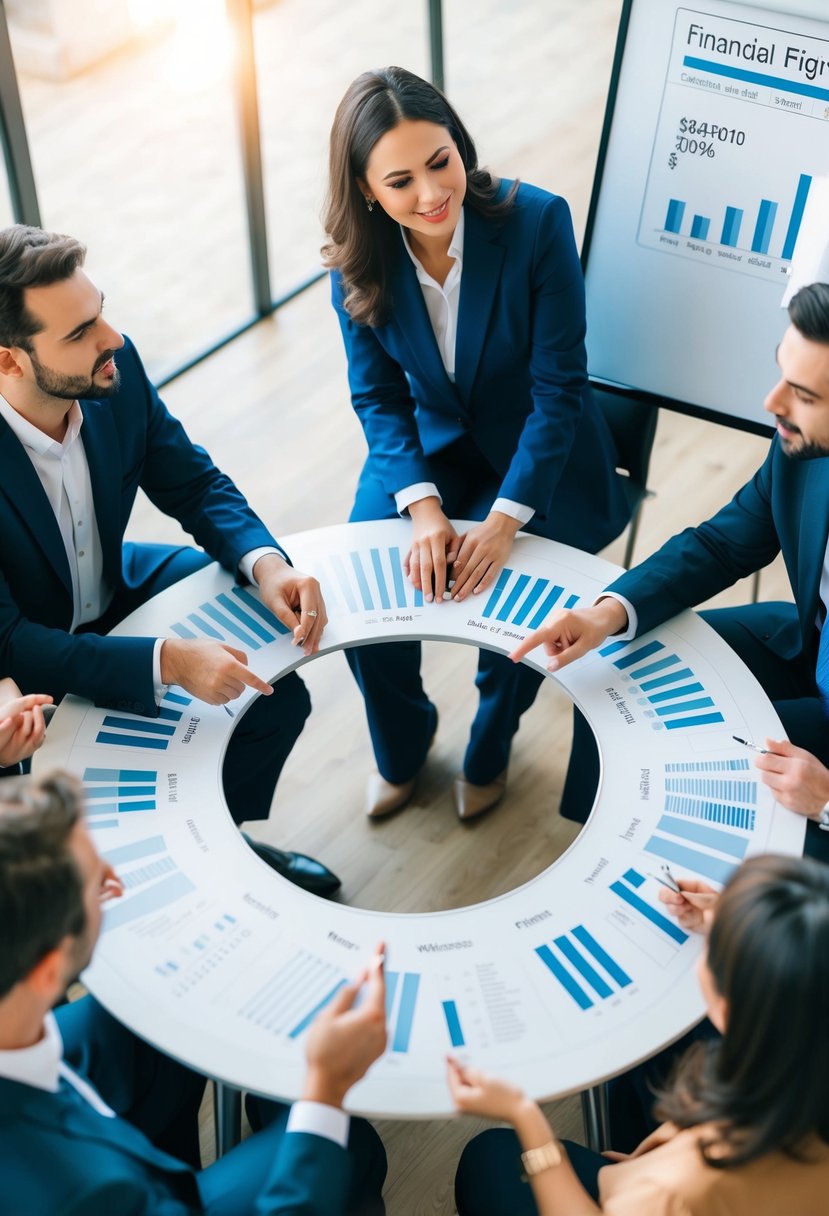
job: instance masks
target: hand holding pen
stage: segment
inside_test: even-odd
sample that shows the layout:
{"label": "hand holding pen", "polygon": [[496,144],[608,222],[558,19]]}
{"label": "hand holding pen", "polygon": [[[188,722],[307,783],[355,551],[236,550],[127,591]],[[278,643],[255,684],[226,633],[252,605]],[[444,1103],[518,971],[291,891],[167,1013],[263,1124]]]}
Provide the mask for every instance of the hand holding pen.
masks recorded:
{"label": "hand holding pen", "polygon": [[829,771],[816,756],[804,749],[795,746],[787,740],[765,739],[765,748],[734,736],[735,740],[757,752],[756,767],[764,784],[770,788],[777,802],[791,811],[815,819],[829,801]]}
{"label": "hand holding pen", "polygon": [[662,888],[659,892],[659,898],[684,929],[694,932],[705,932],[713,915],[713,911],[719,896],[716,890],[704,882],[694,879],[675,879],[668,867],[662,865],[663,877],[654,876],[661,884]]}

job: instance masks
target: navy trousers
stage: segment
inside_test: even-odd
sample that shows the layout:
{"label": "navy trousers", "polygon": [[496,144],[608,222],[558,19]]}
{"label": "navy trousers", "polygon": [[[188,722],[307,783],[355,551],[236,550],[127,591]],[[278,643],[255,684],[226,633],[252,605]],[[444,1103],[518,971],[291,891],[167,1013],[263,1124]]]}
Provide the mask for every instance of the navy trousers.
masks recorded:
{"label": "navy trousers", "polygon": [[[421,646],[419,642],[375,644],[347,650],[346,658],[365,700],[368,724],[379,771],[386,780],[399,785],[411,779],[422,765],[436,725],[436,711],[424,690],[420,675]],[[532,705],[544,677],[523,664],[515,665],[504,655],[481,649],[476,680],[479,702],[463,764],[465,778],[476,784],[489,784],[507,767],[512,739],[522,714]],[[468,435],[429,458],[430,472],[443,500],[443,512],[450,518],[481,520],[487,516],[499,491],[501,479]],[[369,457],[362,471],[350,520],[359,522],[398,517],[394,497],[385,490]],[[553,520],[532,519],[525,530],[550,538],[573,544],[573,522],[564,511]]]}
{"label": "navy trousers", "polygon": [[[235,823],[268,818],[277,781],[286,759],[302,730],[311,708],[310,697],[304,684],[296,673],[289,673],[276,682],[272,696],[259,696],[238,722],[226,750],[222,774],[225,795]],[[126,544],[124,548],[124,574],[126,586],[118,592],[104,615],[86,628],[103,635],[152,597],[212,562],[206,554],[189,547]]]}
{"label": "navy trousers", "polygon": [[[494,1128],[481,1133],[467,1144],[461,1156],[455,1180],[455,1200],[459,1216],[537,1216],[538,1211],[529,1182],[522,1180],[521,1147],[515,1132],[510,1128]],[[585,1189],[594,1200],[598,1200],[598,1171],[609,1162],[601,1155],[570,1141],[563,1141],[571,1164]]]}

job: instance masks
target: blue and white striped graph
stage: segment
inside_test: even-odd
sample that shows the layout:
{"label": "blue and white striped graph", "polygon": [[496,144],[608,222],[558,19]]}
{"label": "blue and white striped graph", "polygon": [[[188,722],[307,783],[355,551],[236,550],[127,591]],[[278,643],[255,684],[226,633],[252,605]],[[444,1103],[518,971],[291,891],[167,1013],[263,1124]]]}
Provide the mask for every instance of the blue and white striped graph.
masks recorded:
{"label": "blue and white striped graph", "polygon": [[240,642],[251,651],[257,650],[289,632],[288,628],[247,588],[235,585],[229,593],[220,593],[215,598],[200,605],[198,609],[188,614],[185,620],[173,623],[170,627],[173,633],[184,639],[213,639],[238,647]]}
{"label": "blue and white striped graph", "polygon": [[642,693],[637,699],[656,729],[682,730],[724,722],[724,718],[700,680],[689,666],[677,655],[670,652],[662,641],[653,640],[644,644],[639,641],[610,643],[598,652],[604,657],[615,655],[613,666],[633,683],[629,689],[632,694]]}
{"label": "blue and white striped graph", "polygon": [[569,933],[558,936],[550,943],[536,947],[535,952],[563,989],[581,1010],[588,1010],[632,984],[632,979],[622,967],[583,925],[577,925]]}
{"label": "blue and white striped graph", "polygon": [[617,880],[610,884],[610,891],[616,895],[647,925],[657,930],[666,938],[679,946],[687,941],[689,935],[675,922],[644,898],[640,891],[645,882],[645,877],[631,867]]}
{"label": "blue and white striped graph", "polygon": [[557,607],[573,608],[581,597],[567,591],[563,585],[556,584],[550,579],[530,576],[505,567],[501,572],[483,607],[482,617],[533,630],[539,628],[548,615]]}
{"label": "blue and white striped graph", "polygon": [[350,614],[402,610],[423,607],[423,593],[413,587],[403,569],[403,556],[398,546],[372,548],[362,552],[352,549],[347,555],[331,554],[312,571],[320,582],[326,601],[336,611]]}
{"label": "blue and white striped graph", "polygon": [[121,747],[127,746],[153,750],[166,750],[175,734],[177,726],[183,716],[184,708],[191,704],[192,698],[169,690],[162,700],[158,717],[150,718],[136,715],[106,714],[96,738],[97,743]]}
{"label": "blue and white striped graph", "polygon": [[140,769],[112,769],[87,767],[83,773],[84,796],[89,826],[95,830],[117,828],[120,814],[153,811],[157,809],[157,771]]}
{"label": "blue and white striped graph", "polygon": [[300,948],[282,967],[278,968],[266,982],[243,1001],[237,1012],[245,1020],[274,1034],[296,1039],[306,1031],[316,1016],[334,997],[347,982],[338,967]]}
{"label": "blue and white striped graph", "polygon": [[745,855],[749,844],[748,837],[737,832],[687,818],[664,813],[657,822],[654,833],[644,847],[646,852],[719,883],[725,883]]}
{"label": "blue and white striped graph", "polygon": [[[106,932],[148,915],[160,913],[185,896],[196,890],[195,884],[180,869],[168,852],[163,835],[156,835],[134,843],[105,851],[105,856],[116,868],[124,884],[125,894],[105,905],[101,932]],[[128,870],[122,868],[137,861],[143,863]]]}
{"label": "blue and white striped graph", "polygon": [[409,1048],[420,981],[420,973],[400,973],[388,971],[386,975],[386,1014],[389,1027],[389,1046],[392,1051],[398,1053],[407,1053]]}
{"label": "blue and white striped graph", "polygon": [[707,821],[751,832],[755,829],[758,788],[756,780],[746,774],[753,771],[747,759],[739,759],[697,762],[678,762],[665,765],[665,810],[671,814]]}

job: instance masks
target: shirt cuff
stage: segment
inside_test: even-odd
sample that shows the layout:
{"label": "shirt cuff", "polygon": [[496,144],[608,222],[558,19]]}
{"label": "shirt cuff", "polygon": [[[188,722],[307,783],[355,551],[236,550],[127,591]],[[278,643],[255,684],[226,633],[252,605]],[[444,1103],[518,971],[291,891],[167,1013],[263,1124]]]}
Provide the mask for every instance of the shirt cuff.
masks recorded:
{"label": "shirt cuff", "polygon": [[439,503],[442,504],[442,498],[435,484],[423,482],[411,485],[397,492],[394,497],[398,513],[403,516],[411,504],[423,498],[433,496],[437,498]]}
{"label": "shirt cuff", "polygon": [[533,508],[527,506],[505,498],[499,497],[494,502],[491,509],[509,516],[517,520],[520,524],[525,525],[530,521],[535,513]]}
{"label": "shirt cuff", "polygon": [[259,586],[253,575],[253,569],[257,561],[263,556],[270,554],[275,554],[284,561],[283,554],[276,548],[269,546],[265,546],[250,551],[241,557],[238,563],[239,572],[254,586]]}
{"label": "shirt cuff", "polygon": [[628,623],[627,627],[624,631],[611,635],[615,641],[627,641],[632,640],[636,637],[638,623],[637,614],[635,609],[631,603],[623,596],[611,591],[603,591],[599,597],[594,601],[594,605],[599,599],[610,598],[614,599],[622,605],[627,613]]}
{"label": "shirt cuff", "polygon": [[350,1121],[349,1115],[343,1109],[312,1101],[302,1100],[294,1103],[291,1108],[286,1127],[287,1132],[302,1132],[318,1135],[333,1141],[346,1148],[348,1140]]}
{"label": "shirt cuff", "polygon": [[152,675],[154,687],[154,693],[156,705],[160,706],[162,701],[170,686],[162,682],[161,673],[161,651],[163,643],[165,639],[156,639],[154,643],[153,656],[153,670]]}

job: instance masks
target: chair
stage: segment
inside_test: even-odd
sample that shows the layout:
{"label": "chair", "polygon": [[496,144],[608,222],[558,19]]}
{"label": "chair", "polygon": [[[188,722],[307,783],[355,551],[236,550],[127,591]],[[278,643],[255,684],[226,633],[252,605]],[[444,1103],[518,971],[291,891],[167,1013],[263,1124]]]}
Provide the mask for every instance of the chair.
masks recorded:
{"label": "chair", "polygon": [[631,512],[628,537],[623,562],[624,567],[629,569],[638,532],[642,504],[647,497],[652,497],[654,492],[647,488],[649,464],[657,425],[658,411],[656,407],[636,398],[615,393],[594,384],[591,391],[606,421],[616,445],[619,471],[625,474],[623,486]]}

